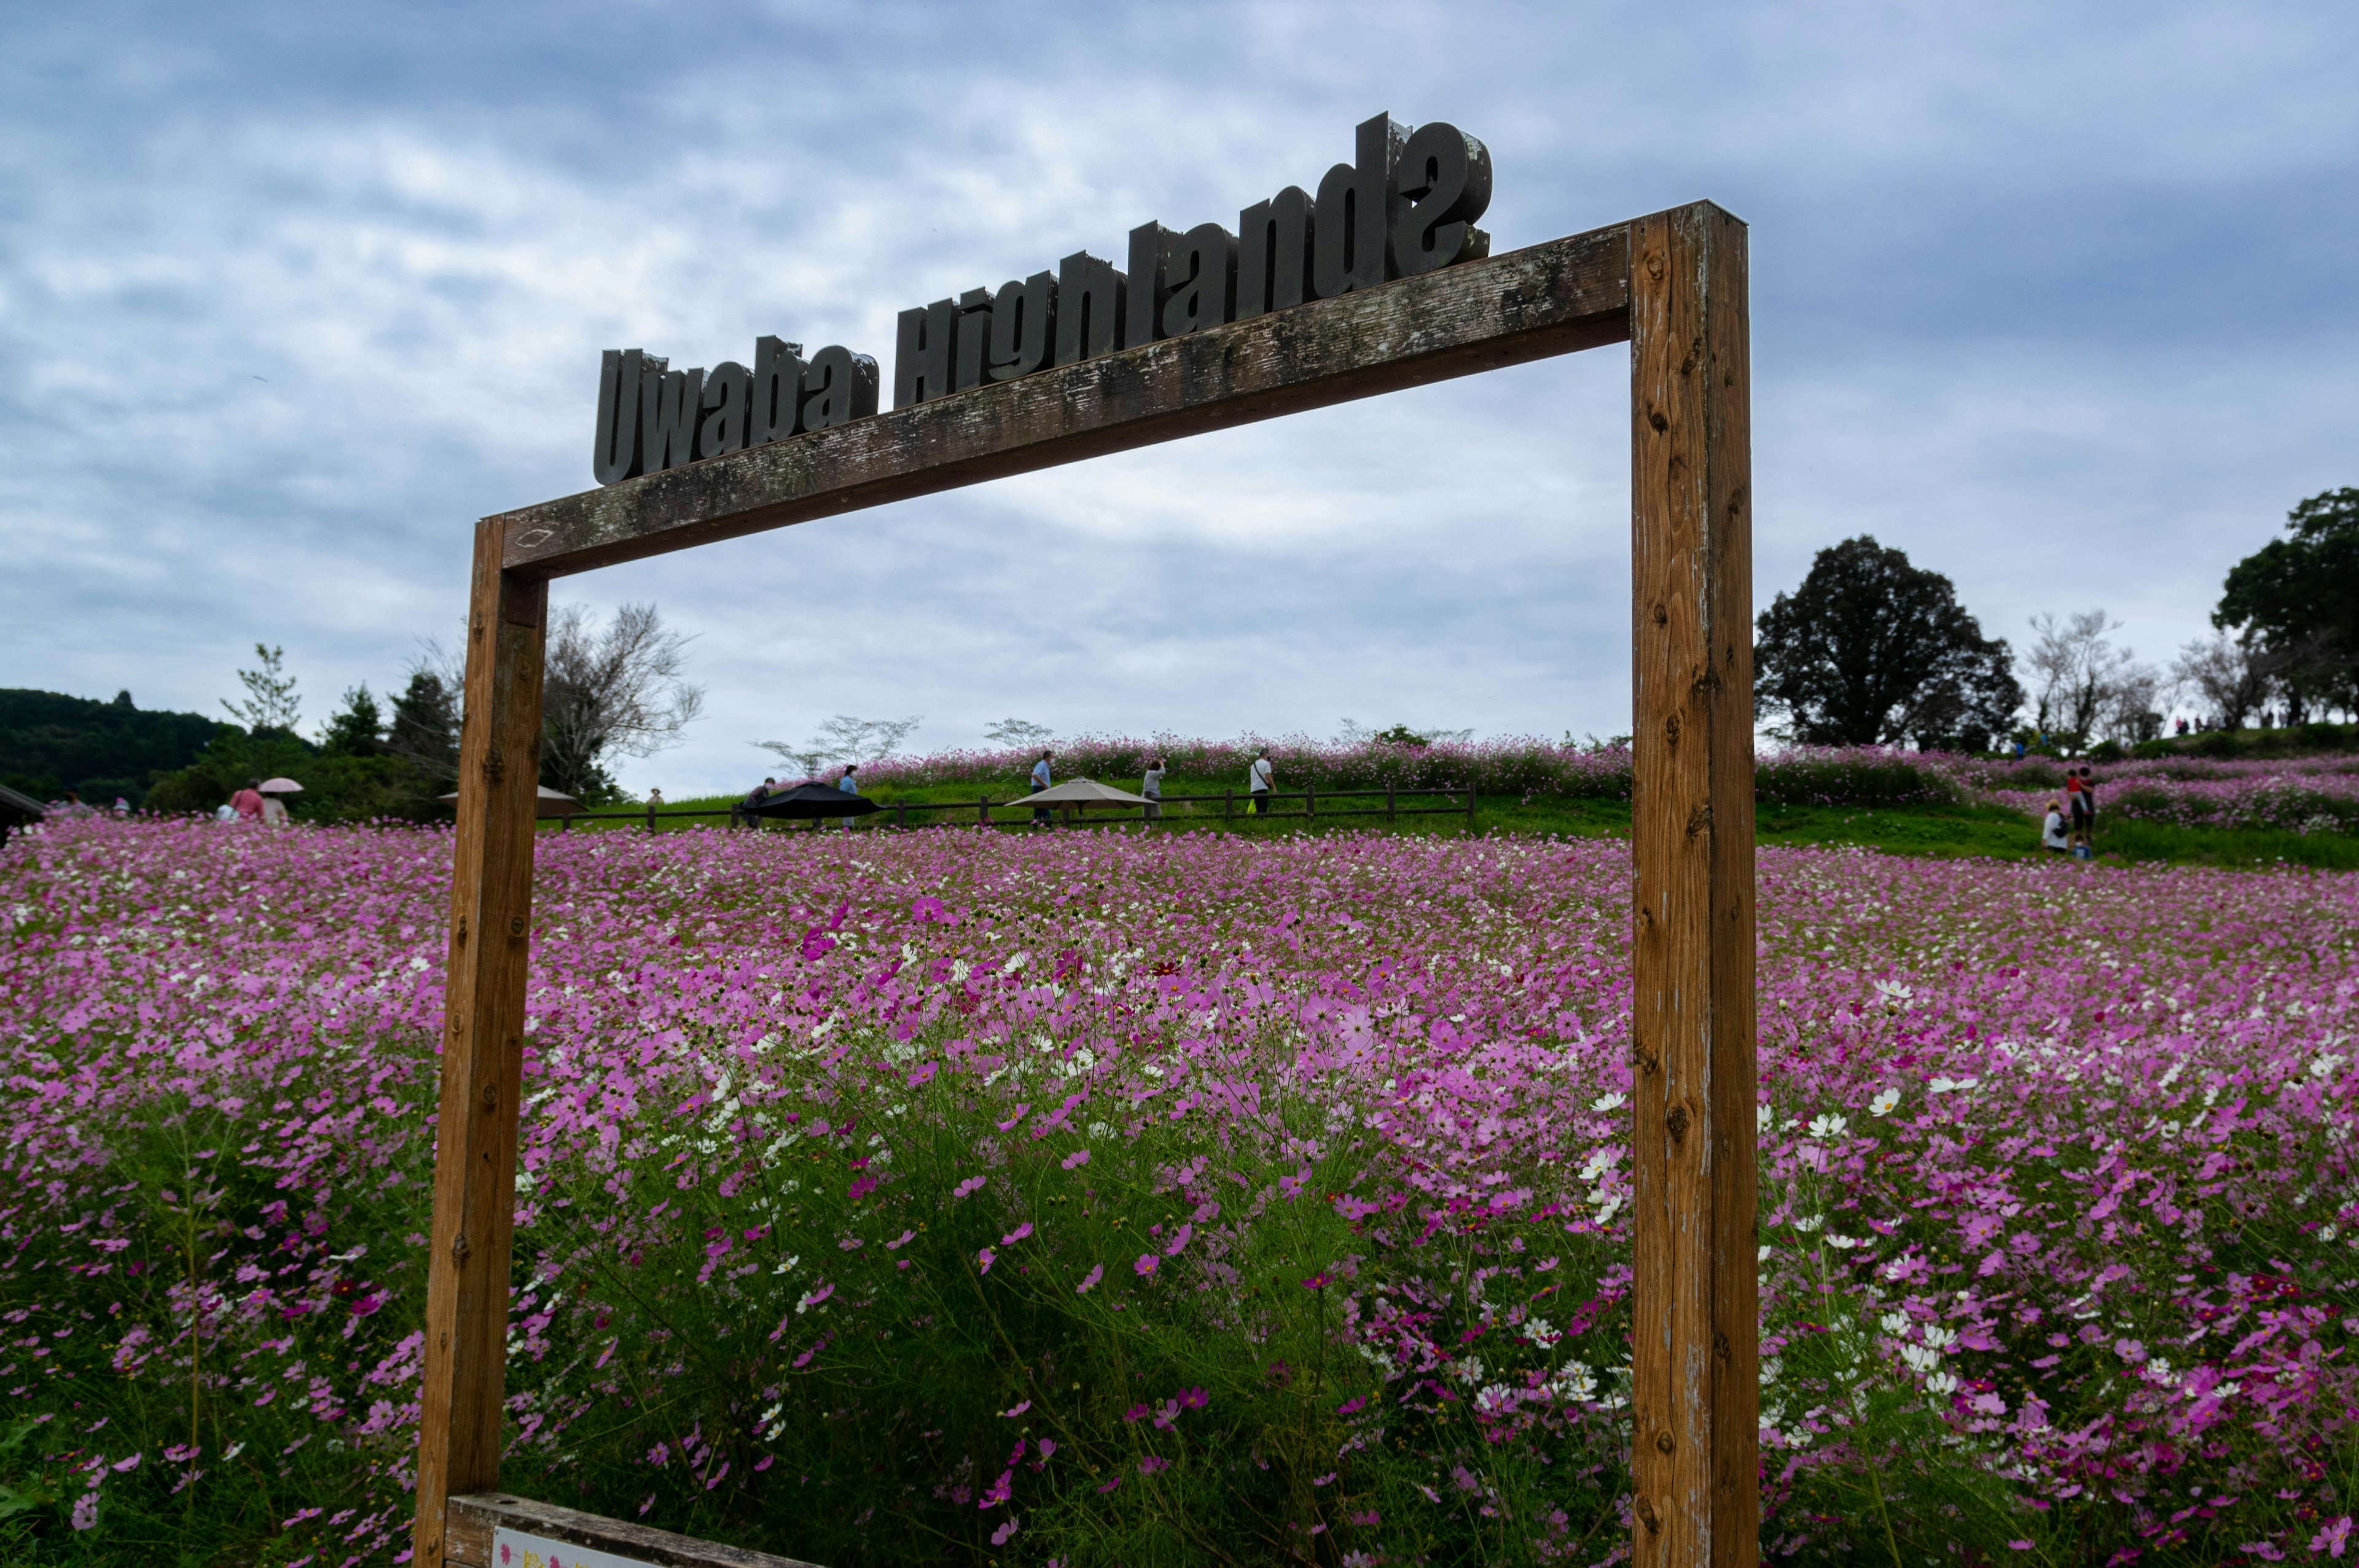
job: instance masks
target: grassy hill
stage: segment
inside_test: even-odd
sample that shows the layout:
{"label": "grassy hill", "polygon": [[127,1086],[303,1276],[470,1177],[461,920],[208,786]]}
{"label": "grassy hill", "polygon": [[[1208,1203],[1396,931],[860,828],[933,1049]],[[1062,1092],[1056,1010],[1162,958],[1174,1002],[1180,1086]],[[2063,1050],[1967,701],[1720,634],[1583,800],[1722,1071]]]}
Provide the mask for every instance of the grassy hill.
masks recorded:
{"label": "grassy hill", "polygon": [[[1944,802],[1874,806],[1761,804],[1756,812],[1757,842],[1767,845],[1856,846],[1898,855],[2034,860],[2043,857],[2036,825],[2020,813],[1996,805]],[[2102,819],[2097,844],[2101,860],[2234,867],[2284,864],[2334,870],[2359,870],[2359,837],[2343,834],[2186,827],[2149,821]],[[1237,816],[1224,816],[1223,800],[1168,805],[1160,831],[1229,832],[1255,835],[1373,831],[1421,835],[1462,833],[1469,824],[1462,812],[1384,818],[1381,799],[1323,797],[1319,817],[1245,816],[1240,794]],[[1473,827],[1476,832],[1628,838],[1632,813],[1627,800],[1477,795]],[[1030,816],[1012,782],[986,791],[971,783],[881,787],[869,792],[879,803],[994,800],[994,822],[1009,830],[1025,830]],[[1172,776],[1166,781],[1167,795],[1221,795],[1232,780]],[[658,830],[672,832],[726,827],[726,817],[661,816]],[[727,811],[735,796],[667,801],[663,811]],[[644,820],[610,818],[578,822],[571,830],[643,830]],[[972,809],[955,815],[929,813],[915,822],[975,824]],[[862,832],[892,823],[890,812],[862,818]],[[1443,797],[1402,797],[1400,805],[1442,805]],[[806,825],[773,825],[768,831],[814,831]],[[1282,808],[1299,815],[1302,802],[1289,799]]]}

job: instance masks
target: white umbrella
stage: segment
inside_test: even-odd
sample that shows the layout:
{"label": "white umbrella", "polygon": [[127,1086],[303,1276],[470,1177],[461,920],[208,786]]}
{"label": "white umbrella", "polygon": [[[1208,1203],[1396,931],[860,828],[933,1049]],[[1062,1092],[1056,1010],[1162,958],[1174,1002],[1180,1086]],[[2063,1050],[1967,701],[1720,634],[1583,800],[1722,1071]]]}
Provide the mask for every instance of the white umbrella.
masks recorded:
{"label": "white umbrella", "polygon": [[304,787],[295,780],[282,776],[277,776],[265,781],[255,787],[262,794],[284,794],[301,793]]}
{"label": "white umbrella", "polygon": [[[545,817],[571,816],[582,810],[579,800],[545,785],[538,787],[537,816]],[[460,798],[455,792],[437,797],[443,803],[453,804]]]}
{"label": "white umbrella", "polygon": [[1144,806],[1152,804],[1143,797],[1081,776],[1044,791],[1025,795],[1008,804],[1017,806],[1034,806],[1068,804],[1079,805],[1109,804]]}

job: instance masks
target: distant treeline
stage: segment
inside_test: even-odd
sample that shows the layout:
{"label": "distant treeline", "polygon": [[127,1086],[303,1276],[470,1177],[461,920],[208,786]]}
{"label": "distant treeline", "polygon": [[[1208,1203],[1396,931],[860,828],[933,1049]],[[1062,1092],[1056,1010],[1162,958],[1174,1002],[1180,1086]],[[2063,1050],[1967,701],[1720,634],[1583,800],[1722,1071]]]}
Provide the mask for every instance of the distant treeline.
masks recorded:
{"label": "distant treeline", "polygon": [[190,766],[219,731],[234,728],[201,714],[138,709],[127,690],[108,702],[32,689],[0,689],[0,783],[42,800],[59,798],[67,788],[78,788],[84,799],[103,806],[121,797],[140,807],[157,774]]}
{"label": "distant treeline", "polygon": [[419,671],[394,699],[389,722],[365,687],[351,692],[317,742],[273,725],[249,729],[191,713],[139,710],[127,691],[108,702],[27,689],[0,689],[0,783],[47,802],[76,789],[85,802],[103,808],[122,798],[135,809],[168,813],[212,812],[250,779],[288,776],[303,786],[287,804],[298,820],[353,821],[381,817],[424,821],[449,815],[436,797],[450,789],[455,774],[459,721],[457,697],[433,672]]}

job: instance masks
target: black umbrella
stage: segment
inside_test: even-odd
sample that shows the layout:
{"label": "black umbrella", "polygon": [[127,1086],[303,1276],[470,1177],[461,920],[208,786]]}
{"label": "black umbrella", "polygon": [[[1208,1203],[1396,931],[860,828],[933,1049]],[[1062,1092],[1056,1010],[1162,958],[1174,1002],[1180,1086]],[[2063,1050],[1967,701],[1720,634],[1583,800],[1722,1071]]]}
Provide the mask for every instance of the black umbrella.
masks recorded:
{"label": "black umbrella", "polygon": [[786,790],[775,791],[759,802],[748,804],[743,809],[757,816],[796,820],[853,816],[873,813],[883,808],[875,802],[827,784],[808,782]]}

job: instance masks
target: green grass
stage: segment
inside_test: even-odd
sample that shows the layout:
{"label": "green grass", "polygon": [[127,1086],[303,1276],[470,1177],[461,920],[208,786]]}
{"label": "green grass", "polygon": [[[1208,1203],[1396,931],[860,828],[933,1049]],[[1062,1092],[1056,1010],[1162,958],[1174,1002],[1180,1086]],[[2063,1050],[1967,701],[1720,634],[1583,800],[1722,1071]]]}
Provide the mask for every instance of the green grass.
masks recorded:
{"label": "green grass", "polygon": [[[1765,845],[1869,848],[1882,852],[1928,858],[1977,857],[2022,860],[2043,856],[2033,820],[1999,806],[1949,804],[1866,807],[1762,804],[1756,811],[1756,842]],[[2116,817],[2102,820],[2096,842],[2100,861],[2208,865],[2239,868],[2288,864],[2331,870],[2359,870],[2359,836],[2201,829]],[[1162,831],[1226,831],[1252,837],[1374,829],[1412,835],[1459,834],[1467,827],[1461,812],[1405,816],[1387,824],[1377,797],[1326,799],[1315,822],[1304,819],[1299,800],[1282,803],[1288,814],[1255,818],[1239,791],[1236,816],[1224,816],[1221,800],[1167,805]],[[1627,801],[1543,797],[1527,805],[1505,797],[1476,802],[1475,831],[1627,838],[1632,811]],[[1011,803],[993,808],[998,825],[1027,825],[1030,816],[1012,784],[987,791],[968,784],[877,791],[879,801],[971,801],[982,795]],[[1219,795],[1223,782],[1173,779],[1166,783],[1168,795]],[[664,809],[727,810],[733,795],[668,801]],[[659,832],[724,827],[725,817],[659,819]],[[572,830],[641,830],[638,820],[578,822]],[[1402,796],[1401,806],[1458,804],[1463,797]],[[864,828],[890,824],[889,813],[864,818]],[[799,825],[772,825],[772,831],[813,831]],[[970,810],[954,820],[972,827],[975,815]]]}

